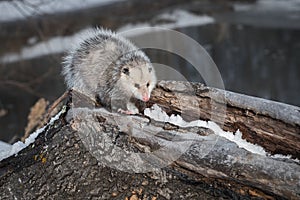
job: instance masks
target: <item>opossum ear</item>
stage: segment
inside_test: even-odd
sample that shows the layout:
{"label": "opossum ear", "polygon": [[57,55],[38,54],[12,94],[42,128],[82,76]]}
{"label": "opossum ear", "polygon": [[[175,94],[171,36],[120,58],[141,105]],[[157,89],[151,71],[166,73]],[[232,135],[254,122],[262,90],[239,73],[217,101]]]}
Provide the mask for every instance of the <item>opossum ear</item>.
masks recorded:
{"label": "opossum ear", "polygon": [[122,73],[127,74],[125,75],[129,75],[129,68],[128,67],[124,67],[123,69],[122,67]]}

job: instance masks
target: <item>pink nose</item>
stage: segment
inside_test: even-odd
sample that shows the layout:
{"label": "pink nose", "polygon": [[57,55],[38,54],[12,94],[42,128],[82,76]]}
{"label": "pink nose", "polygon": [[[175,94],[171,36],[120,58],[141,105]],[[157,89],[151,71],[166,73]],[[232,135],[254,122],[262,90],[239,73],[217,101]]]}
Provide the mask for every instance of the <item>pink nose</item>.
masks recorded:
{"label": "pink nose", "polygon": [[142,100],[145,102],[149,101],[149,97],[147,96],[143,96]]}

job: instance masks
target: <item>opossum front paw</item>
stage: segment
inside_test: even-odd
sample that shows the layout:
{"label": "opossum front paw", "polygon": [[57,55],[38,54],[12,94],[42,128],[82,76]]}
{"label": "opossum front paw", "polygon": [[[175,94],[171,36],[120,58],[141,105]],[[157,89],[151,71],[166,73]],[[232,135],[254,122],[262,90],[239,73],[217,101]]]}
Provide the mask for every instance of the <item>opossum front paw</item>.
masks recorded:
{"label": "opossum front paw", "polygon": [[138,114],[139,112],[138,108],[136,107],[134,103],[130,102],[128,102],[127,105],[127,110],[131,112],[133,114]]}
{"label": "opossum front paw", "polygon": [[130,115],[138,114],[139,112],[138,108],[135,106],[136,105],[130,102],[129,101],[126,105],[127,110],[124,110],[120,108],[118,110],[119,113]]}
{"label": "opossum front paw", "polygon": [[133,115],[139,113],[134,111],[128,110],[118,109],[118,112],[124,114],[129,115]]}

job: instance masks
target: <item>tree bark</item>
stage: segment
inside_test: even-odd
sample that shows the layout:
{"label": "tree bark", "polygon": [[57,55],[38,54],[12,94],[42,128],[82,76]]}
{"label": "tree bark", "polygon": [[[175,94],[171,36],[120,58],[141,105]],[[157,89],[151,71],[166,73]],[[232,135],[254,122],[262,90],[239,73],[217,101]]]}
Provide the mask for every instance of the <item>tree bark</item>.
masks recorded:
{"label": "tree bark", "polygon": [[[95,103],[76,91],[71,91],[56,109],[66,111],[53,123],[48,123],[33,143],[19,153],[0,162],[0,199],[42,199],[46,198],[59,199],[65,198],[84,199],[195,199],[235,199],[239,198],[248,199],[300,199],[300,178],[299,162],[295,160],[255,154],[239,147],[234,143],[215,134],[212,129],[196,126],[181,126],[171,122],[163,122],[142,114],[133,116],[110,112],[103,108],[98,108]],[[239,128],[245,139],[263,146],[270,154],[279,153],[292,156],[299,159],[300,135],[300,124],[299,108],[287,105],[207,87],[200,84],[184,82],[169,82],[161,81],[153,92],[150,102],[146,105],[139,104],[140,108],[149,107],[156,104],[169,114],[181,114],[185,121],[199,120],[213,120],[226,131],[234,132]]]}

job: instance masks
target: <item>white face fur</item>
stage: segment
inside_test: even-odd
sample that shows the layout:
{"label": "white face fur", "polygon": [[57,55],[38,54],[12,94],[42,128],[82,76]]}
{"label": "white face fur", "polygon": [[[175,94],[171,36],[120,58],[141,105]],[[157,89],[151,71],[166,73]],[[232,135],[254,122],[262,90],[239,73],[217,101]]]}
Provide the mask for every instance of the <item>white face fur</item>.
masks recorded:
{"label": "white face fur", "polygon": [[142,64],[138,64],[138,66],[135,66],[127,65],[122,68],[121,76],[119,81],[123,89],[125,90],[134,97],[145,102],[147,102],[150,98],[151,93],[156,84],[156,77],[155,72],[152,65],[148,63],[144,63]]}

